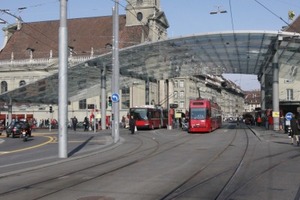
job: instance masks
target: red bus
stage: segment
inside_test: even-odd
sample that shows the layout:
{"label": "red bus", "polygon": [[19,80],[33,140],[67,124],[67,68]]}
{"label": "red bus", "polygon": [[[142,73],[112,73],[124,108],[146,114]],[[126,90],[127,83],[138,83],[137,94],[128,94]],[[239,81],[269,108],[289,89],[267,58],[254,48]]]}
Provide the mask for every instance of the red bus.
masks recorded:
{"label": "red bus", "polygon": [[129,114],[130,112],[130,116],[134,116],[135,122],[136,120],[136,125],[137,129],[155,129],[165,127],[167,126],[167,118],[166,118],[164,110],[162,108],[149,105],[144,105],[146,106],[138,106],[131,108],[130,109]]}
{"label": "red bus", "polygon": [[219,105],[207,99],[198,99],[194,100],[190,100],[189,107],[189,124],[188,131],[189,133],[206,132],[211,132],[218,128],[220,128],[222,124],[221,109]]}

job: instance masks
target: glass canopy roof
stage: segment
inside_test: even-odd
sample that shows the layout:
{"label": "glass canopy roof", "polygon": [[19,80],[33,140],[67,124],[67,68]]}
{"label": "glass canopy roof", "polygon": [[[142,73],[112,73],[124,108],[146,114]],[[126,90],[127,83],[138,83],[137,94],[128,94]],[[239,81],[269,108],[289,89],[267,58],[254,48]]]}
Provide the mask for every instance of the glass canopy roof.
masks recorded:
{"label": "glass canopy roof", "polygon": [[[300,43],[299,34],[287,32],[257,31],[237,31],[231,32],[210,33],[176,38],[151,43],[147,42],[139,45],[119,50],[120,76],[120,87],[127,87],[138,80],[148,80],[153,82],[176,77],[209,74],[220,75],[224,73],[252,74],[257,75],[264,73],[271,73],[273,57],[275,53],[276,42],[278,41],[278,56],[279,66],[298,66],[300,61]],[[68,68],[68,96],[70,100],[80,99],[80,95],[84,93],[84,97],[88,99],[88,94],[87,90],[91,88],[100,92],[101,72],[105,67],[107,71],[106,79],[108,92],[110,91],[112,68],[112,55],[109,53]],[[0,95],[0,100],[8,102],[10,99],[14,102],[43,103],[58,104],[58,73],[45,78]],[[288,73],[288,70],[280,69],[284,73]]]}

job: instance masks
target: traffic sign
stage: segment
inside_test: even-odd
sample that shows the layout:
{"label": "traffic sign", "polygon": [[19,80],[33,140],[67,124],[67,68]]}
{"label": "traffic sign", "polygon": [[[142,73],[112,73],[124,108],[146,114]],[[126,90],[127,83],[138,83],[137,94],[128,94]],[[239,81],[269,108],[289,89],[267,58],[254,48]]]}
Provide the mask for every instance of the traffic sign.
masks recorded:
{"label": "traffic sign", "polygon": [[289,112],[288,113],[287,112],[285,116],[286,120],[291,120],[293,116],[293,113]]}
{"label": "traffic sign", "polygon": [[115,103],[120,101],[118,100],[120,99],[119,96],[119,94],[115,93],[113,93],[111,97],[112,101],[113,102]]}

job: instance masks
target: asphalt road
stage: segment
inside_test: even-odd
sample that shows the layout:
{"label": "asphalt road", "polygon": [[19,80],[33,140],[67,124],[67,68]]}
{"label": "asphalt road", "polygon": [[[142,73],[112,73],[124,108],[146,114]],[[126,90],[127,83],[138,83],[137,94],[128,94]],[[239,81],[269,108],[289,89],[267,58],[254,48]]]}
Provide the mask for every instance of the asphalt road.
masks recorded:
{"label": "asphalt road", "polygon": [[27,142],[25,142],[20,138],[7,138],[4,132],[0,137],[0,177],[12,173],[25,170],[29,168],[36,168],[42,165],[49,165],[53,163],[61,162],[72,159],[78,159],[85,155],[93,152],[112,144],[112,138],[109,130],[95,133],[91,131],[89,132],[78,131],[76,132],[69,130],[68,135],[68,159],[64,159],[58,158],[59,147],[57,137],[57,130],[51,130],[44,129],[40,130],[35,130]]}
{"label": "asphalt road", "polygon": [[[229,124],[209,134],[189,134],[180,130],[167,130],[163,129],[147,131],[139,131],[133,135],[129,134],[128,130],[120,130],[121,141],[117,144],[113,144],[108,131],[100,133],[70,133],[68,146],[70,158],[66,159],[57,159],[57,144],[54,140],[42,146],[18,152],[12,152],[16,148],[6,149],[17,144],[26,145],[21,140],[8,138],[9,140],[0,144],[0,158],[1,166],[8,164],[12,166],[8,172],[9,167],[1,167],[0,181],[0,199],[44,199],[115,200],[129,200],[189,199],[257,199],[264,200],[299,199],[300,168],[299,147],[290,144],[288,137],[284,134],[257,128],[251,130],[242,124],[238,127],[233,124]],[[37,144],[43,144],[56,135],[44,134],[34,136],[28,143]],[[19,169],[25,163],[26,167]],[[17,161],[18,156],[22,161]],[[35,159],[40,161],[30,162]],[[11,157],[15,161],[10,161]]]}

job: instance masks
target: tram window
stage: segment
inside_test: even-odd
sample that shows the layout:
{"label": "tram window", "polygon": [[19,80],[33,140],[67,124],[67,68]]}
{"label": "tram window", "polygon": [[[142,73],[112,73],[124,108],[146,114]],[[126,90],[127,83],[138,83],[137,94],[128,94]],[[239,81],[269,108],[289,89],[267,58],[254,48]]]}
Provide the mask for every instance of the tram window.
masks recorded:
{"label": "tram window", "polygon": [[207,112],[207,117],[211,117],[211,112],[208,108],[206,112]]}

